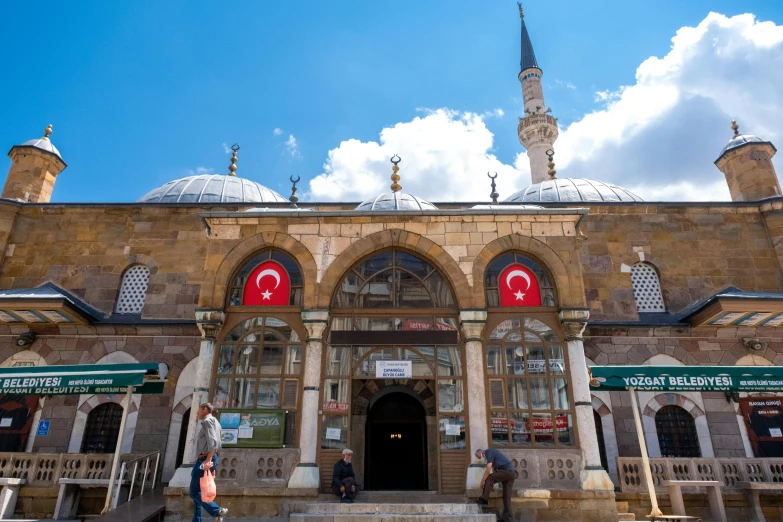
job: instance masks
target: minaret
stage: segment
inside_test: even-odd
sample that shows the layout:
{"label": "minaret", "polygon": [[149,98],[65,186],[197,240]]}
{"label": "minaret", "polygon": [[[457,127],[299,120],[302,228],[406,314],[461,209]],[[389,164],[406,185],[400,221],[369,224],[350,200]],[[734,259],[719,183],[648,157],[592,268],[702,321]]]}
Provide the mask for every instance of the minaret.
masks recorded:
{"label": "minaret", "polygon": [[718,169],[722,171],[725,176],[730,192],[733,201],[756,201],[767,198],[783,195],[771,158],[777,153],[773,144],[756,136],[739,133],[739,127],[734,119],[731,128],[735,134],[723,149],[715,163]]}
{"label": "minaret", "polygon": [[518,3],[519,13],[521,20],[521,71],[517,79],[521,82],[525,116],[519,119],[518,132],[520,143],[526,148],[530,163],[532,183],[537,183],[550,179],[548,175],[548,157],[546,151],[552,149],[554,143],[558,136],[557,120],[548,114],[551,110],[546,107],[541,82],[542,72],[537,63],[530,38],[526,27],[522,5]]}
{"label": "minaret", "polygon": [[35,203],[49,203],[57,176],[66,166],[58,150],[54,146],[49,137],[52,132],[52,124],[45,129],[43,138],[30,140],[20,145],[13,146],[8,154],[12,163],[0,198],[17,200]]}

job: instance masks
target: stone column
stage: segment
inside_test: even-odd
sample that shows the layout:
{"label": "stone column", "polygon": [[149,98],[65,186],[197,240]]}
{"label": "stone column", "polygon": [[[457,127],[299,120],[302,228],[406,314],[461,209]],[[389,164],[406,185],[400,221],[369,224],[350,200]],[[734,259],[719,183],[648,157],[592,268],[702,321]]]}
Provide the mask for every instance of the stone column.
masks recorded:
{"label": "stone column", "polygon": [[299,429],[299,437],[300,459],[289,480],[288,488],[318,489],[320,484],[320,477],[318,465],[316,461],[317,447],[320,438],[318,430],[319,406],[323,345],[325,341],[322,336],[326,330],[329,315],[328,310],[319,309],[302,311],[302,320],[308,335],[306,347],[301,414],[301,423]]}
{"label": "stone column", "polygon": [[485,380],[485,369],[483,349],[481,334],[486,324],[487,312],[482,310],[462,310],[459,315],[461,332],[465,346],[466,355],[465,362],[469,433],[470,437],[470,444],[469,448],[471,463],[468,469],[466,481],[466,490],[478,489],[486,465],[475,459],[475,450],[480,449],[486,449],[488,445],[488,423],[486,403]]}
{"label": "stone column", "polygon": [[599,450],[589,385],[589,380],[584,350],[582,334],[586,326],[590,311],[586,309],[562,309],[559,314],[561,323],[566,335],[567,348],[570,370],[570,382],[574,399],[579,442],[583,455],[583,468],[580,477],[583,490],[601,490],[614,491],[614,486],[608,474],[601,465]]}
{"label": "stone column", "polygon": [[190,468],[196,460],[197,414],[198,405],[209,401],[209,391],[214,360],[216,338],[222,327],[225,316],[221,309],[196,309],[196,316],[197,325],[202,334],[191,406],[191,414],[189,419],[183,459],[183,463],[191,464],[179,468],[170,482],[171,487],[189,486],[190,481]]}

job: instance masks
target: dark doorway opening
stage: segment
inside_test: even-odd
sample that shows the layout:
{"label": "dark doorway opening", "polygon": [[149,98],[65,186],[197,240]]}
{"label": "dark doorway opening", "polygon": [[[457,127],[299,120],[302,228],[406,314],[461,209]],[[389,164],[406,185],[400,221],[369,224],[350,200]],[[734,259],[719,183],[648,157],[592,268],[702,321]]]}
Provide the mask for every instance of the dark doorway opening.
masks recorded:
{"label": "dark doorway opening", "polygon": [[184,458],[184,451],[186,443],[188,427],[189,425],[191,409],[189,407],[183,414],[181,427],[178,442],[178,446],[175,463],[175,468],[179,468],[183,462]]}
{"label": "dark doorway opening", "polygon": [[425,409],[418,399],[401,391],[384,396],[371,406],[367,416],[365,462],[365,488],[373,490],[426,490],[428,485],[427,470],[427,451]]}

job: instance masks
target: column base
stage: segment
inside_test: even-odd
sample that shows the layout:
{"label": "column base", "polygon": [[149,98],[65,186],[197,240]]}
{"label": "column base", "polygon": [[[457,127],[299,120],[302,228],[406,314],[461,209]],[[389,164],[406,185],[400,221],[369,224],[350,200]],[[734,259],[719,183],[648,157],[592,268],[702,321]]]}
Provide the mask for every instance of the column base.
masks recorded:
{"label": "column base", "polygon": [[476,464],[474,463],[469,466],[467,470],[466,485],[466,490],[479,490],[480,488],[481,480],[486,469],[486,464]]}
{"label": "column base", "polygon": [[191,477],[192,472],[193,468],[193,464],[185,464],[176,469],[174,475],[169,482],[168,487],[190,487]]}
{"label": "column base", "polygon": [[317,464],[301,463],[294,468],[288,483],[288,489],[318,489],[320,486],[320,473]]}
{"label": "column base", "polygon": [[580,474],[581,489],[583,490],[614,491],[615,487],[608,474],[602,467],[597,469],[584,469]]}

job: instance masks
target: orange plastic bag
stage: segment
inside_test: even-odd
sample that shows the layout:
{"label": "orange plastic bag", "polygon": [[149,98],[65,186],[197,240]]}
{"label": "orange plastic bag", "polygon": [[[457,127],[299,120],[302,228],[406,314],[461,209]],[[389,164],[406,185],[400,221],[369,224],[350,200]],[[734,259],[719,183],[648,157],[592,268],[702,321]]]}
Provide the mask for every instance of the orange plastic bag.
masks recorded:
{"label": "orange plastic bag", "polygon": [[210,470],[206,470],[200,481],[201,498],[203,502],[209,502],[213,501],[216,497],[216,486],[213,474]]}

